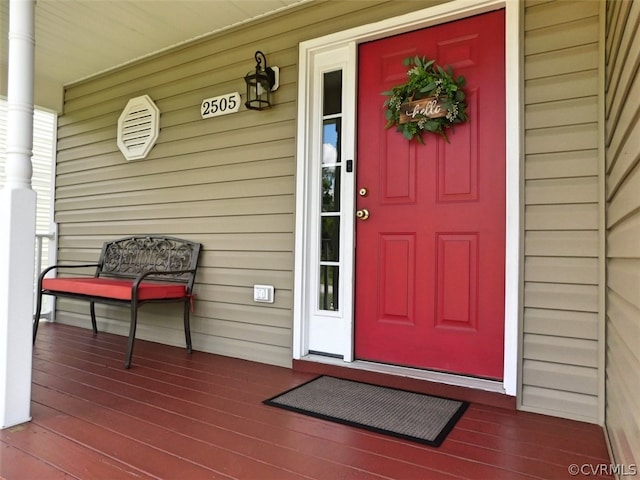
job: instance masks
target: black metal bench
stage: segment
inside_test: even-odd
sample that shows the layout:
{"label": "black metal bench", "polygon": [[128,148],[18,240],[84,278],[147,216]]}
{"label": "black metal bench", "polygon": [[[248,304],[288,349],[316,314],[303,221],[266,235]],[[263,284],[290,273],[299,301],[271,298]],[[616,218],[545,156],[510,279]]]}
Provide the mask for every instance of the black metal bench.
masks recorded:
{"label": "black metal bench", "polygon": [[[188,353],[192,351],[190,328],[190,312],[193,299],[193,290],[201,244],[173,237],[159,236],[133,236],[104,243],[98,264],[55,265],[47,268],[39,276],[37,288],[37,301],[33,327],[33,340],[35,344],[42,304],[42,295],[48,295],[86,300],[90,302],[90,315],[94,334],[98,333],[95,314],[95,303],[100,303],[129,306],[131,319],[129,336],[125,360],[125,369],[130,367],[137,323],[137,311],[140,306],[147,303],[174,302],[182,302],[184,311],[184,323],[186,346]],[[96,267],[95,276],[46,278],[46,274],[53,269],[73,269]]]}

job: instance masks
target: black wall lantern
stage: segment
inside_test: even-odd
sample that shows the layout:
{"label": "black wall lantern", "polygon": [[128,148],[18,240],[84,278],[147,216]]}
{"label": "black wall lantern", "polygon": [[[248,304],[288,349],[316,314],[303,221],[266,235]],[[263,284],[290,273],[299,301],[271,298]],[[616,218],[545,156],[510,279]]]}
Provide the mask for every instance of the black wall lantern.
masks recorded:
{"label": "black wall lantern", "polygon": [[247,85],[247,92],[245,105],[247,109],[260,110],[266,109],[271,107],[271,92],[278,88],[279,74],[279,67],[268,67],[265,55],[260,51],[256,51],[255,56],[256,64],[255,71],[249,72],[244,78]]}

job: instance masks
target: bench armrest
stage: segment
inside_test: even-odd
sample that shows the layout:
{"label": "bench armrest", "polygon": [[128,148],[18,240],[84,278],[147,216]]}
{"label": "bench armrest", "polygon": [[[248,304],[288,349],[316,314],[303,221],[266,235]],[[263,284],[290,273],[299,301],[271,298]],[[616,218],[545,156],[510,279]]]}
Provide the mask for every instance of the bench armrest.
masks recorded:
{"label": "bench armrest", "polygon": [[[186,270],[162,271],[149,271],[142,273],[138,275],[133,283],[132,288],[132,298],[137,298],[137,291],[140,284],[145,278],[152,275],[155,276],[168,275],[166,276],[173,275],[184,274],[188,273],[195,276],[196,270],[194,269],[188,269]],[[189,286],[189,282],[180,282],[185,283]]]}
{"label": "bench armrest", "polygon": [[65,269],[69,268],[70,269],[78,268],[97,267],[100,265],[95,263],[93,264],[81,264],[67,265],[59,264],[48,267],[41,272],[38,279],[38,289],[41,290],[42,282],[43,279],[48,272],[54,269],[61,269],[61,268]]}

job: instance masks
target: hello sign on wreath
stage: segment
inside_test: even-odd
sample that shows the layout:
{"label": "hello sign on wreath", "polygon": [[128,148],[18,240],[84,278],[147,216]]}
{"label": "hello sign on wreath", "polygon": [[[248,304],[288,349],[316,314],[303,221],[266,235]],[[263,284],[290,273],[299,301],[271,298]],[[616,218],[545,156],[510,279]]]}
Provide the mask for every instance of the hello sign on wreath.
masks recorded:
{"label": "hello sign on wreath", "polygon": [[424,57],[405,58],[404,65],[410,67],[407,73],[408,80],[405,84],[397,86],[382,94],[388,96],[384,103],[386,123],[385,128],[396,126],[396,130],[409,140],[415,139],[421,143],[425,143],[422,137],[424,132],[437,133],[448,142],[446,130],[468,120],[466,108],[464,88],[466,81],[463,76],[454,77],[451,67],[445,69],[434,64],[434,60],[428,60]]}

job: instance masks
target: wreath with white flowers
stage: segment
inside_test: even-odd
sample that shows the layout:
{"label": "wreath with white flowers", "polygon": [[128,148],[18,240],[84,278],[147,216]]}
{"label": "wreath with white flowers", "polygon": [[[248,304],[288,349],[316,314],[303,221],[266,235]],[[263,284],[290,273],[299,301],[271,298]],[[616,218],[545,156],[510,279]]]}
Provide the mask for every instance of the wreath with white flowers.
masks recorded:
{"label": "wreath with white flowers", "polygon": [[396,126],[396,130],[409,140],[417,139],[420,143],[424,143],[422,136],[424,132],[431,132],[439,134],[444,140],[448,142],[446,130],[457,124],[463,123],[468,120],[466,109],[465,94],[462,89],[466,83],[464,76],[454,77],[452,68],[448,65],[446,69],[434,64],[436,61],[417,56],[404,59],[403,64],[408,67],[412,67],[407,71],[408,80],[405,84],[397,86],[381,94],[388,96],[383,105],[387,122],[385,128]]}

